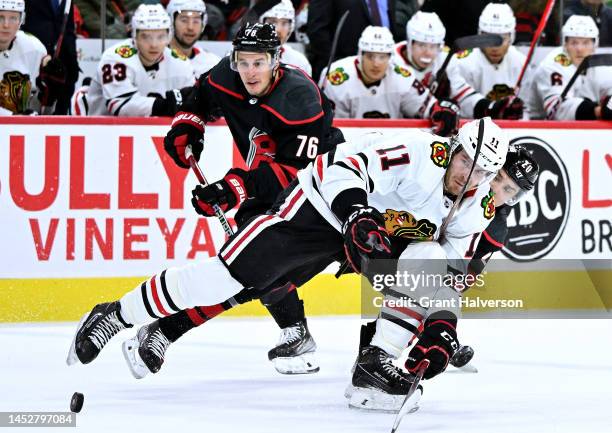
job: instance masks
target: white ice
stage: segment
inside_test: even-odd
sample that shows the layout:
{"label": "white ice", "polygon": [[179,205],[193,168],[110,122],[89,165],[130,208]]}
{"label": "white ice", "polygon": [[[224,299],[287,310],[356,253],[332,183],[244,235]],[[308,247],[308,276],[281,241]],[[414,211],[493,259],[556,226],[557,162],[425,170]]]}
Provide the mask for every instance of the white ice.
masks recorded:
{"label": "white ice", "polygon": [[[77,418],[77,429],[86,432],[212,432],[320,433],[335,432],[389,432],[395,415],[367,413],[348,409],[343,394],[356,353],[359,329],[359,317],[314,317],[309,319],[309,326],[317,342],[321,371],[317,374],[291,377],[278,374],[267,360],[267,350],[275,343],[278,332],[271,319],[216,319],[191,332],[170,348],[162,372],[139,381],[133,379],[124,363],[120,343],[136,331],[131,330],[118,334],[91,365],[67,367],[65,358],[76,324],[31,325],[0,325],[0,411],[67,411],[72,393],[76,390],[85,394],[84,408]],[[473,346],[477,352],[473,362],[480,372],[476,374],[448,372],[426,383],[420,411],[405,418],[398,432],[538,432],[612,432],[612,365],[612,320],[513,320],[471,319],[460,322],[460,341]]]}

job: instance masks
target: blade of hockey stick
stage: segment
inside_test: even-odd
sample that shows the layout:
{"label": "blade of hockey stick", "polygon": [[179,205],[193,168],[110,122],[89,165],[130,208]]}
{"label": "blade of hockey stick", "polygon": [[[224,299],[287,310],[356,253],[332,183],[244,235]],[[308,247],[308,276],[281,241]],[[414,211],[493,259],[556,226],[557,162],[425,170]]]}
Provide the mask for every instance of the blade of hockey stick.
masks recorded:
{"label": "blade of hockey stick", "polygon": [[391,433],[395,433],[400,423],[404,417],[414,407],[414,404],[411,404],[411,398],[415,393],[421,380],[430,364],[429,360],[425,359],[421,364],[419,368],[416,373],[414,381],[411,386],[407,395],[398,413],[395,418]]}
{"label": "blade of hockey stick", "polygon": [[[209,184],[204,175],[202,171],[191,150],[191,146],[187,146],[185,150],[185,155],[189,162],[191,168],[199,182],[204,186],[208,186]],[[232,229],[223,211],[218,204],[214,204],[212,207],[223,228],[224,232],[229,236],[232,236],[234,234]]]}
{"label": "blade of hockey stick", "polygon": [[612,53],[605,53],[601,54],[594,54],[583,59],[583,60],[576,70],[575,72],[561,94],[560,98],[563,100],[566,98],[567,94],[575,82],[578,76],[586,71],[588,68],[600,66],[612,66]]}
{"label": "blade of hockey stick", "polygon": [[[329,74],[329,70],[333,61],[334,57],[336,53],[339,36],[345,22],[348,16],[350,11],[346,10],[340,19],[337,25],[332,45],[330,52],[330,55],[326,69],[324,70],[326,75]],[[322,82],[320,90],[324,91],[327,81],[327,76]]]}

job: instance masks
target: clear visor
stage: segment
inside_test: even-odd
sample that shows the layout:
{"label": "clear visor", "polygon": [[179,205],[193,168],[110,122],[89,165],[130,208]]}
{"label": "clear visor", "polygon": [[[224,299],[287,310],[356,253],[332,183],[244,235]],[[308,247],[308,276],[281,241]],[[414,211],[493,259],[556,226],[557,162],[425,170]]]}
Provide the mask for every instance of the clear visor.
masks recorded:
{"label": "clear visor", "polygon": [[[477,187],[478,187],[485,183],[490,183],[495,177],[498,171],[493,171],[493,172],[483,168],[477,163],[471,175],[470,182],[475,181],[477,182]],[[471,155],[465,150],[457,138],[454,135],[451,139],[451,146],[457,149],[453,151],[453,157],[454,157],[463,150],[465,154],[465,158],[461,158],[460,161],[464,168],[471,169],[473,162]]]}
{"label": "clear visor", "polygon": [[256,53],[262,55],[258,56],[250,56],[241,58],[240,53],[241,51],[232,50],[230,64],[231,69],[238,72],[264,72],[272,70],[276,66],[277,62],[276,56],[272,56],[269,52],[261,53]]}
{"label": "clear visor", "polygon": [[529,191],[524,190],[520,189],[518,193],[517,193],[512,197],[507,200],[506,199],[506,204],[510,206],[514,206],[515,205],[524,199],[528,196],[533,195],[533,190]]}

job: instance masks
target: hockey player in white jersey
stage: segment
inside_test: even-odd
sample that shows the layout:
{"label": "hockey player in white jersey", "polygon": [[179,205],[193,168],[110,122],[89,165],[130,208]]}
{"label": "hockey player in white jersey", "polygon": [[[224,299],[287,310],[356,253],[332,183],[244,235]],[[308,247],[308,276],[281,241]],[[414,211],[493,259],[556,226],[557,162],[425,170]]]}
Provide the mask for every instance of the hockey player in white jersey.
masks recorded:
{"label": "hockey player in white jersey", "polygon": [[186,58],[168,47],[171,36],[171,24],[169,16],[160,4],[154,5],[140,5],[135,12],[132,21],[132,38],[121,42],[109,48],[103,53],[96,72],[87,93],[80,93],[80,98],[74,98],[73,114],[91,115],[136,116],[169,116],[175,114],[182,100],[178,89],[193,85],[195,81],[192,66]]}
{"label": "hockey player in white jersey", "polygon": [[[525,95],[514,95],[514,87],[527,57],[512,45],[515,35],[516,19],[510,6],[505,3],[489,3],[480,14],[478,28],[480,34],[497,34],[503,38],[503,44],[497,47],[477,48],[460,52],[454,56],[453,61],[466,82],[487,98],[478,102],[474,109],[474,117],[491,116],[496,118],[519,119],[523,117]],[[524,87],[526,93],[528,85]]]}
{"label": "hockey player in white jersey", "polygon": [[368,26],[362,33],[358,42],[359,51],[357,56],[352,56],[336,61],[331,64],[329,73],[323,72],[320,87],[325,84],[325,94],[335,103],[335,117],[340,118],[430,118],[434,126],[434,133],[444,136],[452,135],[457,128],[458,114],[458,106],[447,101],[440,103],[416,77],[411,71],[392,60],[394,41],[391,33],[386,27]]}
{"label": "hockey player in white jersey", "polygon": [[274,25],[277,32],[281,40],[281,51],[280,58],[281,62],[291,65],[296,66],[305,71],[308,75],[312,75],[312,68],[305,55],[288,45],[287,42],[295,28],[295,10],[291,0],[281,0],[279,3],[265,12],[260,17],[260,22]]}
{"label": "hockey player in white jersey", "polygon": [[612,120],[612,109],[609,105],[612,88],[610,67],[595,67],[587,71],[586,75],[579,76],[563,101],[561,94],[584,58],[594,53],[598,45],[599,31],[593,19],[589,16],[573,15],[567,20],[562,29],[563,45],[551,51],[544,59],[535,72],[531,87],[530,103],[531,118],[545,118],[553,120],[588,120],[603,119]]}
{"label": "hockey player in white jersey", "polygon": [[65,74],[63,66],[57,59],[53,60],[48,56],[44,45],[34,36],[19,30],[24,21],[25,15],[25,0],[0,0],[0,115],[27,114],[39,109],[41,100],[45,99],[45,105],[51,105],[61,90],[61,86],[65,79]]}
{"label": "hockey player in white jersey", "polygon": [[[69,351],[68,363],[91,363],[111,338],[122,330],[196,305],[213,305],[233,296],[244,288],[250,288],[256,297],[262,289],[283,278],[300,286],[321,271],[321,261],[333,262],[342,253],[358,272],[366,269],[371,259],[393,258],[392,242],[409,244],[394,257],[406,258],[409,263],[423,263],[417,259],[449,259],[438,241],[441,227],[455,196],[466,186],[468,190],[445,233],[445,239],[455,239],[467,249],[473,234],[484,230],[495,214],[488,182],[504,163],[508,145],[506,136],[489,118],[465,124],[453,138],[447,139],[422,131],[413,130],[359,144],[348,143],[316,158],[281,195],[270,212],[253,218],[223,245],[218,256],[181,267],[168,269],[148,280],[117,301],[98,305],[82,318]],[[439,362],[439,357],[449,353],[458,345],[455,328],[457,311],[420,308],[420,320],[400,311],[390,312],[392,319],[381,316],[373,342],[360,355],[352,382],[358,392],[365,388],[372,394],[383,393],[396,398],[406,393],[411,384],[412,376],[395,367],[391,361],[422,325],[424,331],[420,344],[428,347],[419,358],[433,361],[426,377],[433,377],[447,366]],[[436,287],[428,295],[434,298],[451,298],[457,294],[447,287]],[[192,203],[196,208],[210,207],[194,192]],[[483,129],[481,153],[476,157],[480,121]],[[471,178],[472,158],[477,158]],[[310,264],[315,265],[308,273],[304,267]],[[393,296],[403,293],[398,287]]]}
{"label": "hockey player in white jersey", "polygon": [[195,46],[206,26],[208,18],[205,3],[201,0],[171,0],[168,4],[166,8],[171,20],[173,31],[173,36],[169,46],[178,54],[187,57],[191,62],[194,72],[196,78],[209,70],[219,62],[220,57],[213,53]]}

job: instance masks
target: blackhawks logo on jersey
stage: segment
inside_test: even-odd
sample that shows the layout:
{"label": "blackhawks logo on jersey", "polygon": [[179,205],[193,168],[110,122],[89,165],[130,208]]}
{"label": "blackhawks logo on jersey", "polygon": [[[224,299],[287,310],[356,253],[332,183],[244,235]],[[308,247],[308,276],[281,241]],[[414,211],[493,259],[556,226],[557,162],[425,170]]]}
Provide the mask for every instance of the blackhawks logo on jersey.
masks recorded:
{"label": "blackhawks logo on jersey", "polygon": [[571,61],[569,57],[565,54],[563,53],[561,53],[556,56],[555,55],[554,61],[560,64],[565,67],[571,65]]}
{"label": "blackhawks logo on jersey", "polygon": [[430,157],[435,165],[444,168],[448,166],[450,159],[450,147],[447,143],[439,142],[432,142],[431,145],[432,151]]}
{"label": "blackhawks logo on jersey", "polygon": [[135,48],[128,45],[122,45],[115,50],[115,53],[119,55],[120,57],[125,58],[129,58],[136,54],[138,52]]}
{"label": "blackhawks logo on jersey", "polygon": [[417,220],[412,214],[406,211],[398,211],[391,209],[387,209],[384,215],[386,231],[392,236],[418,240],[432,240],[435,232],[437,228],[435,224],[426,219]]}
{"label": "blackhawks logo on jersey", "polygon": [[456,53],[456,57],[459,59],[461,59],[469,56],[473,50],[471,49],[465,49],[467,50],[463,50]]}
{"label": "blackhawks logo on jersey", "polygon": [[187,56],[184,55],[178,52],[174,49],[171,49],[171,53],[172,57],[185,61],[187,60]]}
{"label": "blackhawks logo on jersey", "polygon": [[505,84],[495,84],[489,92],[486,97],[491,100],[496,100],[494,101],[500,100],[508,96],[514,95],[514,89]]}
{"label": "blackhawks logo on jersey", "polygon": [[329,73],[328,72],[327,78],[332,85],[336,86],[341,84],[347,80],[349,79],[349,75],[344,71],[344,68],[340,67],[339,67],[334,70]]}
{"label": "blackhawks logo on jersey", "polygon": [[494,195],[493,191],[490,191],[487,196],[483,197],[481,201],[481,206],[484,210],[483,214],[486,219],[491,219],[494,217],[495,213],[495,202]]}
{"label": "blackhawks logo on jersey", "polygon": [[409,77],[411,74],[411,72],[407,69],[399,65],[395,65],[394,70],[397,74],[399,74],[403,77]]}

